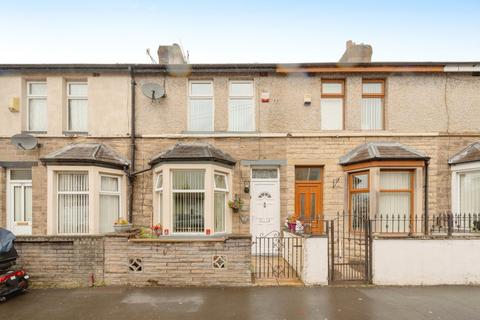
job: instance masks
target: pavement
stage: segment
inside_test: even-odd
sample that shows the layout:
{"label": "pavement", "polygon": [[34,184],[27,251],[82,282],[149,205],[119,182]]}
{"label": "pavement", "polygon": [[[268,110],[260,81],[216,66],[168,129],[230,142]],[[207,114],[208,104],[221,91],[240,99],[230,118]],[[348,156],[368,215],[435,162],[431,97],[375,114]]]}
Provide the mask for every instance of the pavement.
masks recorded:
{"label": "pavement", "polygon": [[113,319],[117,320],[128,319],[212,319],[318,319],[322,320],[347,319],[392,319],[444,319],[467,320],[480,319],[480,287],[466,286],[436,286],[432,287],[261,287],[235,288],[142,288],[108,287],[73,289],[33,289],[26,293],[15,297],[0,305],[0,319]]}

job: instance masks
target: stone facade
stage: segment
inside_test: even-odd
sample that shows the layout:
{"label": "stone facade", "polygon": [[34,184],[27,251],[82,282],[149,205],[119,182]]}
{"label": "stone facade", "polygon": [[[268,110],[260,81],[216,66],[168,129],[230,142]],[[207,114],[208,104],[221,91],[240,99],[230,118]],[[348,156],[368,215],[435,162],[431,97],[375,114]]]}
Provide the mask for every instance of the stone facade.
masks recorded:
{"label": "stone facade", "polygon": [[[126,235],[99,236],[19,236],[16,242],[16,247],[20,257],[18,263],[25,267],[31,278],[32,284],[37,287],[77,287],[111,285],[155,286],[159,285],[180,286],[243,286],[251,284],[250,256],[251,240],[249,236],[231,236],[224,238],[197,240],[178,240],[133,239]],[[130,259],[138,259],[141,270],[134,271],[130,269]]]}

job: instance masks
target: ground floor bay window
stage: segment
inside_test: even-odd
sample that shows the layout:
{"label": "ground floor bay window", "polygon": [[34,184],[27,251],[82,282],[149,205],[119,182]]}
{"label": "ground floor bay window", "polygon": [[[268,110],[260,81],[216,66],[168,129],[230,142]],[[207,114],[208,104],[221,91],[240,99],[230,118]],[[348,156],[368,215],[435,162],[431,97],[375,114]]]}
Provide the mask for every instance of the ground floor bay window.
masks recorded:
{"label": "ground floor bay window", "polygon": [[467,215],[480,215],[480,162],[472,162],[474,163],[469,163],[452,166],[452,210],[454,214]]}
{"label": "ground floor bay window", "polygon": [[89,166],[48,166],[48,223],[47,230],[48,234],[68,235],[83,234],[95,234],[113,232],[113,224],[120,218],[126,218],[126,178],[124,173],[120,170]]}
{"label": "ground floor bay window", "polygon": [[203,234],[207,235],[231,232],[231,214],[226,203],[230,197],[231,183],[231,169],[220,165],[212,164],[177,164],[170,163],[159,165],[154,172],[155,191],[154,212],[154,219],[153,224],[161,224],[165,235]]}

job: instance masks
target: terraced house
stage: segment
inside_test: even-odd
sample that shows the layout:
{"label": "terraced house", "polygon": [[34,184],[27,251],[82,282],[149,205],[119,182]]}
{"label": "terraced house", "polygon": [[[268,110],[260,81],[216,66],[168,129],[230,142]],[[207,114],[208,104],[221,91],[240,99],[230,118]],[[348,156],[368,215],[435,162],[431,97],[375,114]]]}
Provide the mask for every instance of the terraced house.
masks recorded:
{"label": "terraced house", "polygon": [[[137,65],[110,64],[94,65],[0,65],[0,219],[0,226],[10,229],[28,244],[38,238],[60,241],[90,234],[94,240],[113,231],[114,222],[121,218],[131,221],[135,227],[161,225],[165,241],[176,241],[173,246],[195,247],[222,238],[221,250],[230,252],[226,261],[216,258],[221,267],[237,267],[242,273],[237,282],[249,281],[247,262],[250,258],[250,238],[281,230],[288,215],[299,221],[328,220],[345,211],[353,229],[357,218],[396,215],[407,218],[398,231],[409,233],[424,230],[416,222],[419,217],[448,212],[480,213],[480,66],[474,63],[390,62],[360,62],[289,64],[186,64],[175,53],[177,47],[160,47],[161,64]],[[112,238],[102,244],[128,253],[131,243]],[[105,264],[104,275],[118,273],[110,282],[120,283],[122,261],[115,269]],[[147,271],[149,255],[127,261]],[[177,283],[196,280],[190,275],[170,273]],[[238,213],[229,207],[228,202],[241,199],[243,203]],[[229,282],[215,272],[209,283]],[[378,221],[375,227],[388,231],[388,222]],[[114,265],[117,256],[104,257]],[[315,227],[322,233],[326,227],[322,224]]]}

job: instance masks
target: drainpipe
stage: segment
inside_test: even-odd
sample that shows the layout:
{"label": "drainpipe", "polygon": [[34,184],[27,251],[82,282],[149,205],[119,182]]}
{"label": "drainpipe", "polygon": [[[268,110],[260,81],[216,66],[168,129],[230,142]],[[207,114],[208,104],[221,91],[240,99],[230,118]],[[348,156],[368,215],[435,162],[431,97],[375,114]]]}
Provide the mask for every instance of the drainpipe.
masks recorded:
{"label": "drainpipe", "polygon": [[425,235],[428,235],[429,216],[428,207],[428,172],[429,160],[425,160],[425,164],[424,181],[424,225]]}
{"label": "drainpipe", "polygon": [[131,122],[130,145],[130,154],[131,156],[130,171],[128,176],[129,180],[129,222],[132,223],[133,221],[133,210],[134,188],[134,180],[135,176],[131,173],[135,172],[136,140],[135,139],[136,134],[135,127],[135,88],[136,84],[135,79],[135,71],[132,65],[128,67],[130,75],[131,81],[130,80],[131,96]]}

